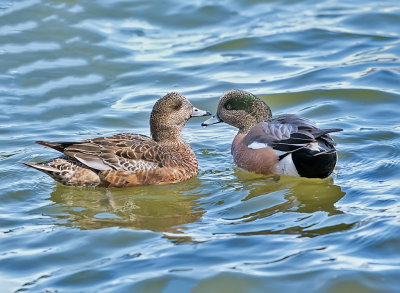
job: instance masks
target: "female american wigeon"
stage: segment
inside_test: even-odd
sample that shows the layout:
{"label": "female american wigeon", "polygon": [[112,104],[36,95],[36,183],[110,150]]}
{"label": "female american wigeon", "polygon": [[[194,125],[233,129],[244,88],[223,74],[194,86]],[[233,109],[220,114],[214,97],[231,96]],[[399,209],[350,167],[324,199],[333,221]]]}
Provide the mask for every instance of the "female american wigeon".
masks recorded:
{"label": "female american wigeon", "polygon": [[107,137],[89,139],[79,142],[54,142],[38,141],[37,143],[54,149],[63,153],[64,156],[42,163],[23,162],[29,166],[35,168],[47,174],[60,183],[72,186],[93,186],[120,187],[141,185],[177,183],[188,179],[198,174],[198,163],[191,146],[182,139],[182,128],[191,117],[212,115],[211,113],[195,108],[184,96],[178,93],[169,93],[156,102],[152,110],[150,118],[150,127],[152,138],[138,134],[125,133]]}
{"label": "female american wigeon", "polygon": [[320,129],[311,121],[303,117],[293,114],[288,114],[272,117],[271,110],[268,105],[251,93],[239,90],[230,90],[223,94],[218,103],[217,113],[201,125],[205,126],[225,122],[239,129],[237,134],[232,143],[231,152],[237,166],[249,171],[262,174],[277,174],[315,178],[325,178],[331,174],[337,162],[337,154],[334,141],[328,133],[343,130],[338,128]]}

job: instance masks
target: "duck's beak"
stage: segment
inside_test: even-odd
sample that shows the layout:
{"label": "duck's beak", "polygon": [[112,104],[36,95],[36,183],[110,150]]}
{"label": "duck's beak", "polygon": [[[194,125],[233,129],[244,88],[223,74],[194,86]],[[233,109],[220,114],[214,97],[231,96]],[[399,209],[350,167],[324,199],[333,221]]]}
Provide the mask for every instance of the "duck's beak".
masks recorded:
{"label": "duck's beak", "polygon": [[211,114],[210,112],[199,109],[195,107],[194,106],[191,114],[191,117],[195,117],[210,116]]}
{"label": "duck's beak", "polygon": [[219,123],[222,122],[223,122],[218,116],[217,114],[214,114],[212,117],[202,123],[201,126],[206,126]]}

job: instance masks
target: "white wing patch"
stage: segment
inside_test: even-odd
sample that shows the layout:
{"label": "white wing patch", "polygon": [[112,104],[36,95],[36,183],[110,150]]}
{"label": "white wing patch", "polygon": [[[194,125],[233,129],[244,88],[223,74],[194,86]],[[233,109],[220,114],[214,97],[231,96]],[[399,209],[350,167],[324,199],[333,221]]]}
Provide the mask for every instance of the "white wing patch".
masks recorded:
{"label": "white wing patch", "polygon": [[270,147],[269,145],[265,143],[262,143],[255,141],[248,145],[248,148],[253,149],[269,148]]}

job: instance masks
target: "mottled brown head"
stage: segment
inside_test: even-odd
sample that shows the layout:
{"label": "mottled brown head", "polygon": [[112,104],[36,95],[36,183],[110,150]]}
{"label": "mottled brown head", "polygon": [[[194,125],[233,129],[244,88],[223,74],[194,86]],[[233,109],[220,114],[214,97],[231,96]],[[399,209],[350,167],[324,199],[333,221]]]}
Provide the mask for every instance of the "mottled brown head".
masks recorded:
{"label": "mottled brown head", "polygon": [[174,142],[182,140],[181,132],[185,124],[191,117],[198,116],[204,116],[211,115],[211,113],[195,108],[184,96],[175,92],[167,94],[156,102],[151,113],[150,120],[150,127],[152,138],[156,141]]}
{"label": "mottled brown head", "polygon": [[216,115],[203,123],[204,126],[220,122],[225,122],[239,129],[239,133],[246,133],[256,124],[263,121],[270,121],[272,114],[268,105],[254,95],[248,92],[240,90],[230,90],[223,94],[219,101]]}

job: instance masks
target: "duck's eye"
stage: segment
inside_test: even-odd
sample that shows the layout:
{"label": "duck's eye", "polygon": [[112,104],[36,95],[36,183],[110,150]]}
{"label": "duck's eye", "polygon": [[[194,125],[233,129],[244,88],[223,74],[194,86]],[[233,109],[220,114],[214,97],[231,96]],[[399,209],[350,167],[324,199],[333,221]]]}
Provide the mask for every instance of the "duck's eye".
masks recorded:
{"label": "duck's eye", "polygon": [[230,104],[228,104],[227,106],[226,104],[226,109],[228,110],[232,110],[230,109],[232,108]]}
{"label": "duck's eye", "polygon": [[182,103],[178,103],[174,105],[174,110],[178,110],[182,107]]}

